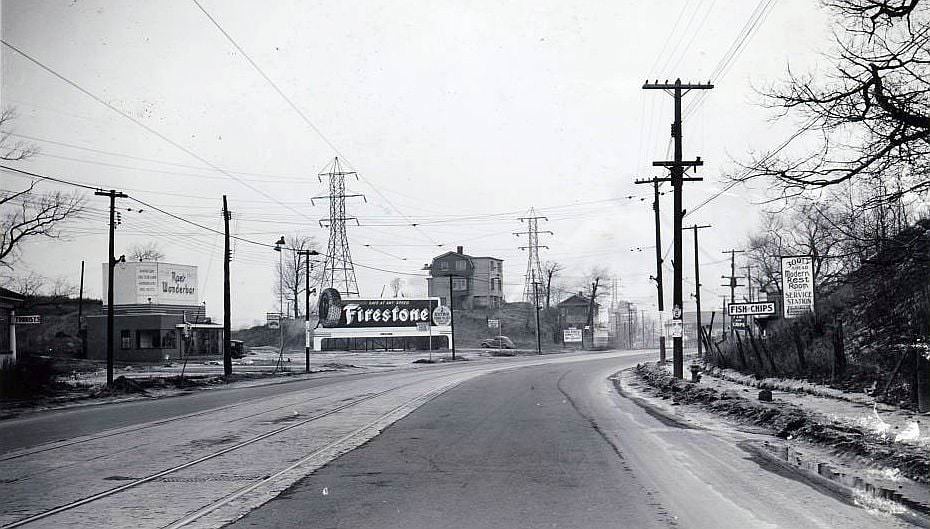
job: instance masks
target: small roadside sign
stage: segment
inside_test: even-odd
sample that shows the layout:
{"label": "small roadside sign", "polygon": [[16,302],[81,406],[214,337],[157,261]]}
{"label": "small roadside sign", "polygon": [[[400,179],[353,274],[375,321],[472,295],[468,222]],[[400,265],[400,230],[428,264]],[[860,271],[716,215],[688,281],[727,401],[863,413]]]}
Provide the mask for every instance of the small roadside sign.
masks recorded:
{"label": "small roadside sign", "polygon": [[452,318],[452,313],[451,309],[444,305],[439,305],[432,311],[432,317],[435,324],[441,326],[450,325]]}
{"label": "small roadside sign", "polygon": [[494,328],[499,328],[500,326],[500,320],[496,319],[489,319],[488,322],[488,327],[493,329]]}
{"label": "small roadside sign", "polygon": [[281,315],[280,313],[266,313],[266,324],[269,329],[280,329],[280,325]]}
{"label": "small roadside sign", "polygon": [[574,328],[563,329],[563,339],[564,343],[582,343],[582,330]]}
{"label": "small roadside sign", "polygon": [[676,338],[681,338],[683,335],[683,320],[679,319],[674,319],[669,322],[669,332],[671,337]]}
{"label": "small roadside sign", "polygon": [[728,316],[757,316],[774,315],[776,312],[776,307],[774,302],[743,302],[741,303],[730,303],[727,308],[728,308]]}
{"label": "small roadside sign", "polygon": [[15,324],[22,325],[41,324],[42,320],[41,315],[16,315],[15,318]]}

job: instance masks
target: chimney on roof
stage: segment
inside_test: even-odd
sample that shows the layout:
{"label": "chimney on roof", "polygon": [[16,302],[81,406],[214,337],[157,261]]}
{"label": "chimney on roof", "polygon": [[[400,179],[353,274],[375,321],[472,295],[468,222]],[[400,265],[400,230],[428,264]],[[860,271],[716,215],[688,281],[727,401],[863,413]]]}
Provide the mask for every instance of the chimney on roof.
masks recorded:
{"label": "chimney on roof", "polygon": [[584,296],[584,292],[582,291],[578,291],[578,296],[583,298]]}
{"label": "chimney on roof", "polygon": [[459,245],[461,246],[457,246],[457,253],[459,254],[463,254],[463,246]]}

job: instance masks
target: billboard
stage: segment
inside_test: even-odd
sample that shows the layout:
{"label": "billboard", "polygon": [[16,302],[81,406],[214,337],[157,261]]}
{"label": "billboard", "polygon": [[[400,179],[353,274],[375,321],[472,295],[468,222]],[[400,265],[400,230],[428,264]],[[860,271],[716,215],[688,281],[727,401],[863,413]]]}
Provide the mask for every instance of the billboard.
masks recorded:
{"label": "billboard", "polygon": [[333,289],[326,289],[320,298],[321,325],[326,328],[352,329],[409,327],[416,329],[419,322],[438,326],[450,324],[446,319],[447,307],[440,307],[438,298],[409,299],[405,298],[393,299],[342,299],[331,293]]}
{"label": "billboard", "polygon": [[812,256],[782,256],[781,260],[783,295],[783,313],[785,318],[794,318],[805,314],[814,312],[814,283],[813,260]]}
{"label": "billboard", "polygon": [[[148,304],[179,305],[190,306],[200,304],[196,266],[157,262],[128,262],[116,264],[114,268],[114,305]],[[108,290],[108,274],[107,265],[103,262],[103,292]]]}
{"label": "billboard", "polygon": [[312,333],[313,348],[318,351],[322,349],[324,340],[384,338],[389,337],[446,337],[450,348],[454,345],[451,325],[453,315],[449,307],[440,304],[439,298],[429,298],[411,299],[406,298],[368,299],[342,298],[337,289],[327,288],[321,292],[318,303],[319,325]]}

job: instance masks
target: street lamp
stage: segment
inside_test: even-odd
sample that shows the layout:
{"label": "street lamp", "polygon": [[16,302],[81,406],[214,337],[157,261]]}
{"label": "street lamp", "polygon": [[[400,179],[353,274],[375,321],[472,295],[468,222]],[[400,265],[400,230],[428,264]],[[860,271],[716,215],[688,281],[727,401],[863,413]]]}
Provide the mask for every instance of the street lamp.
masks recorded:
{"label": "street lamp", "polygon": [[309,339],[310,321],[310,312],[309,308],[310,300],[310,277],[313,266],[310,257],[320,255],[318,251],[312,249],[308,250],[297,250],[298,255],[305,256],[305,347],[305,372],[310,374],[310,343]]}

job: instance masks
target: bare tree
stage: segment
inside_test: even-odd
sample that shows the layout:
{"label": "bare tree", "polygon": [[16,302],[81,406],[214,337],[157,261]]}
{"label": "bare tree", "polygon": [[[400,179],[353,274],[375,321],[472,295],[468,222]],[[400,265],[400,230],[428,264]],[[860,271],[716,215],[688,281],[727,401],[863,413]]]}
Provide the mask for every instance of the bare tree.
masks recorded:
{"label": "bare tree", "polygon": [[582,281],[581,290],[582,294],[588,299],[587,324],[593,327],[594,320],[598,299],[609,294],[609,279],[612,274],[603,267],[595,266],[588,271],[584,276]]}
{"label": "bare tree", "polygon": [[129,253],[130,260],[135,261],[161,261],[166,257],[164,253],[156,242],[151,241],[144,244],[137,244],[130,248]]}
{"label": "bare tree", "polygon": [[[32,181],[26,188],[16,191],[0,191],[0,265],[11,270],[20,253],[23,242],[34,237],[59,238],[61,233],[58,229],[64,220],[79,217],[84,208],[84,197],[77,193],[48,192],[41,194],[34,193],[38,181]],[[13,139],[12,122],[18,117],[13,107],[4,107],[0,112],[0,161],[23,161],[39,151],[34,144]]]}
{"label": "bare tree", "polygon": [[65,276],[60,276],[53,279],[48,294],[55,299],[67,299],[76,296],[78,293],[78,287],[69,279]]}
{"label": "bare tree", "polygon": [[564,269],[563,265],[555,261],[547,261],[543,267],[542,273],[543,272],[545,283],[545,308],[551,308],[551,302],[553,291],[553,283]]}
{"label": "bare tree", "polygon": [[[276,263],[276,268],[279,281],[275,285],[276,295],[292,301],[293,316],[298,319],[301,315],[302,297],[305,290],[305,283],[306,255],[301,253],[312,250],[318,250],[318,245],[314,237],[296,234],[286,236],[286,247],[283,251],[282,260],[283,264],[280,268]],[[321,270],[314,269],[311,273],[311,286],[319,283]]]}
{"label": "bare tree", "polygon": [[47,278],[33,271],[30,271],[24,274],[14,275],[5,275],[0,278],[0,283],[6,288],[22,295],[27,298],[39,296],[45,288],[48,282]]}
{"label": "bare tree", "polygon": [[836,65],[834,71],[824,74],[796,75],[789,70],[786,84],[767,93],[771,107],[779,109],[781,117],[802,117],[805,123],[799,134],[816,141],[816,147],[793,156],[780,156],[781,148],[758,157],[748,164],[750,171],[737,179],[746,179],[761,175],[770,176],[780,183],[783,195],[790,196],[852,180],[898,180],[897,185],[885,189],[876,199],[896,200],[907,194],[930,189],[930,68],[930,9],[926,0],[824,0],[823,4],[836,15],[836,52],[827,58]]}
{"label": "bare tree", "polygon": [[33,143],[13,139],[12,123],[19,116],[14,108],[8,106],[0,109],[0,160],[9,161],[16,161],[23,160],[30,157],[38,152],[38,148]]}
{"label": "bare tree", "polygon": [[394,298],[399,297],[403,287],[404,281],[400,277],[396,277],[391,280],[390,285]]}
{"label": "bare tree", "polygon": [[0,198],[0,264],[12,270],[14,261],[19,257],[23,242],[31,238],[42,237],[57,239],[61,236],[60,227],[63,221],[79,217],[84,210],[85,200],[82,194],[53,191],[40,194],[33,193],[38,182],[32,181],[26,189],[6,194]]}
{"label": "bare tree", "polygon": [[789,212],[769,212],[764,215],[762,229],[750,237],[747,247],[747,258],[757,271],[753,279],[756,287],[764,289],[772,285],[780,294],[782,290],[780,257],[788,255],[810,255],[813,259],[815,288],[822,293],[837,285],[848,270],[844,265],[842,249],[843,234],[836,228],[839,217],[833,207],[805,201]]}

